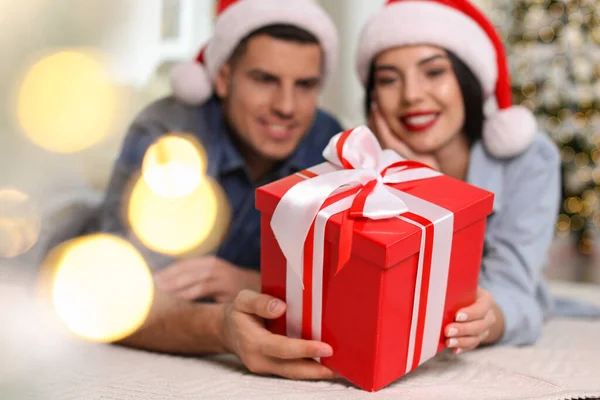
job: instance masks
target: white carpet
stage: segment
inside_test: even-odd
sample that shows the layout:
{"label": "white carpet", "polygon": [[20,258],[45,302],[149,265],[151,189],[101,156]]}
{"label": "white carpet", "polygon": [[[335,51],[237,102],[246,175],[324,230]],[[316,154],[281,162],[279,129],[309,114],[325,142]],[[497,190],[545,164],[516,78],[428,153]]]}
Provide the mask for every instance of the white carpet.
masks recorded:
{"label": "white carpet", "polygon": [[[556,319],[546,325],[542,339],[534,347],[518,348],[492,347],[456,356],[444,352],[416,371],[377,393],[365,393],[343,382],[299,382],[256,376],[249,373],[232,357],[219,357],[203,360],[154,354],[112,346],[87,343],[65,338],[51,320],[41,314],[26,291],[18,287],[0,284],[0,355],[0,400],[38,399],[59,400],[75,399],[79,400],[110,399],[118,400],[247,399],[421,399],[574,399],[600,397],[600,321]],[[600,286],[556,285],[552,286],[559,293],[568,293],[591,299],[600,304]]]}

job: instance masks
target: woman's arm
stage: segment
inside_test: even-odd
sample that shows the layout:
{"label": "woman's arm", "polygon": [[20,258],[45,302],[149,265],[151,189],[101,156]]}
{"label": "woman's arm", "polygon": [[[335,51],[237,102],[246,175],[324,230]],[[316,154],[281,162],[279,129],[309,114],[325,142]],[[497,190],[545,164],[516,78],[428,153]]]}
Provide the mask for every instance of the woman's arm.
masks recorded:
{"label": "woman's arm", "polygon": [[544,315],[544,302],[548,301],[539,282],[542,278],[540,271],[546,260],[547,252],[553,237],[560,196],[560,161],[556,149],[547,139],[539,137],[526,153],[497,167],[502,169],[498,186],[495,190],[497,198],[493,216],[489,219],[486,234],[486,250],[483,258],[477,302],[458,311],[454,322],[445,327],[446,345],[454,349],[456,353],[472,349],[481,344],[502,343],[515,345],[532,343],[537,339],[541,331]]}
{"label": "woman's arm", "polygon": [[546,138],[537,140],[527,152],[510,163],[505,171],[501,208],[486,232],[486,241],[489,248],[483,260],[479,285],[492,294],[502,320],[503,330],[496,329],[496,335],[490,334],[488,341],[499,341],[503,343],[516,345],[533,343],[540,336],[544,315],[538,296],[539,283],[542,279],[541,270],[547,259],[548,251],[554,235],[560,199],[560,157],[555,147]]}

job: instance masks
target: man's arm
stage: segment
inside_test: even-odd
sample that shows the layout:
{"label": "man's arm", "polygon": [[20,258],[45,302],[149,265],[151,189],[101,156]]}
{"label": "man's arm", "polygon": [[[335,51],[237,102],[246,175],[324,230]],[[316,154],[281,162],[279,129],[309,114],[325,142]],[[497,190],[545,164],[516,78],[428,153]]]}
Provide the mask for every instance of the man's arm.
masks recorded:
{"label": "man's arm", "polygon": [[153,351],[175,354],[198,355],[214,354],[227,352],[221,340],[224,312],[224,304],[193,303],[173,297],[160,290],[155,290],[153,304],[144,325],[133,334],[118,343],[130,347]]}
{"label": "man's arm", "polygon": [[213,256],[203,257],[179,260],[154,275],[154,283],[162,290],[176,297],[190,301],[203,298],[214,298],[218,303],[232,302],[242,289],[250,289],[260,293],[261,287],[260,272],[234,265],[223,259]]}
{"label": "man's arm", "polygon": [[152,309],[143,327],[119,343],[127,346],[147,350],[180,354],[197,355],[223,353],[232,353],[238,356],[250,371],[258,374],[283,376],[292,379],[330,379],[335,376],[333,372],[310,358],[331,356],[334,352],[330,345],[320,342],[289,338],[269,332],[265,327],[265,319],[281,318],[286,309],[285,303],[273,297],[243,289],[232,303],[218,304],[198,304],[172,298],[161,292],[156,292]]}
{"label": "man's arm", "polygon": [[140,171],[144,156],[150,145],[158,138],[159,132],[152,134],[146,129],[134,123],[128,132],[125,138],[119,155],[115,162],[106,192],[98,214],[98,218],[96,230],[103,232],[125,235],[125,229],[124,222],[122,218],[125,204],[123,203],[125,191],[132,182],[136,174]]}
{"label": "man's arm", "polygon": [[174,258],[169,255],[154,251],[143,244],[130,228],[128,218],[128,205],[131,189],[140,175],[144,157],[149,147],[164,134],[164,130],[160,125],[147,122],[134,122],[128,132],[123,142],[119,155],[114,164],[109,183],[102,202],[94,213],[94,218],[87,222],[79,234],[84,235],[98,233],[98,232],[111,234],[122,237],[130,242],[142,256],[153,270],[158,269],[173,262]]}

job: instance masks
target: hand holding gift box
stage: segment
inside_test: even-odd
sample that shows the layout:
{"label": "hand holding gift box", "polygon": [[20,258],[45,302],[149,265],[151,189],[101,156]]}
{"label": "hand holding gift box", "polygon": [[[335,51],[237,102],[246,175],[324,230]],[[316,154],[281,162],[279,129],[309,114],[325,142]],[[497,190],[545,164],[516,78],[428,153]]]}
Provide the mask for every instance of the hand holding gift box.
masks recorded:
{"label": "hand holding gift box", "polygon": [[492,209],[493,194],[442,174],[423,164],[405,160],[391,150],[382,150],[374,135],[368,128],[362,126],[336,135],[323,152],[327,162],[257,189],[257,207],[262,213],[262,251],[261,268],[263,292],[287,301],[287,311],[284,317],[271,323],[269,327],[274,333],[326,342],[334,348],[334,356],[319,361],[365,390],[378,390],[417,367],[444,349],[443,328],[452,321],[455,311],[475,302],[486,220]]}

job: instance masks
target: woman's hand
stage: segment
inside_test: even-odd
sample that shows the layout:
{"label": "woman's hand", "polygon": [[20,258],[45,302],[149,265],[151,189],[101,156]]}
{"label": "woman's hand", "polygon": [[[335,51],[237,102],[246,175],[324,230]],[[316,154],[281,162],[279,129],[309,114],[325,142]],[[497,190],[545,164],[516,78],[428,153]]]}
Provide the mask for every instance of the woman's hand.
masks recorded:
{"label": "woman's hand", "polygon": [[417,155],[396,135],[392,132],[380,111],[375,101],[373,101],[369,118],[369,127],[378,138],[382,147],[385,149],[390,149],[396,152],[403,157],[408,160],[418,161],[427,165],[439,171],[439,165],[434,156],[426,155]]}
{"label": "woman's hand", "polygon": [[446,342],[447,347],[454,349],[455,354],[474,349],[482,343],[492,343],[498,340],[502,333],[504,323],[502,314],[494,302],[493,296],[486,290],[479,288],[477,294],[477,299],[474,304],[458,311],[455,318],[456,322],[450,324],[445,328]]}

